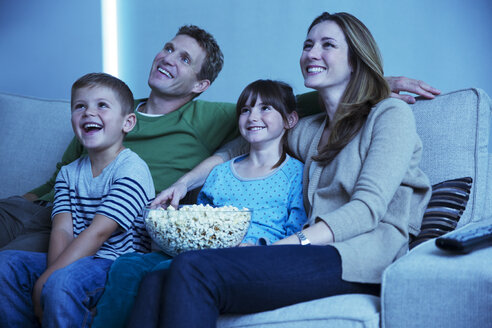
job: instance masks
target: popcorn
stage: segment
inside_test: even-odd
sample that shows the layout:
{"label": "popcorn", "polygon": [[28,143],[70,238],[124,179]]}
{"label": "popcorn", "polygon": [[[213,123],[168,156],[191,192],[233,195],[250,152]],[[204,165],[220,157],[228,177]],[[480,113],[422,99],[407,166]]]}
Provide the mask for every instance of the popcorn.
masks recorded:
{"label": "popcorn", "polygon": [[237,246],[243,239],[249,227],[251,216],[251,211],[246,208],[241,209],[231,206],[217,207],[215,208],[209,205],[190,205],[181,207],[177,210],[170,206],[166,210],[162,208],[152,209],[147,209],[145,222],[148,233],[156,243],[162,250],[170,255],[174,256],[184,251],[209,248],[221,248]]}

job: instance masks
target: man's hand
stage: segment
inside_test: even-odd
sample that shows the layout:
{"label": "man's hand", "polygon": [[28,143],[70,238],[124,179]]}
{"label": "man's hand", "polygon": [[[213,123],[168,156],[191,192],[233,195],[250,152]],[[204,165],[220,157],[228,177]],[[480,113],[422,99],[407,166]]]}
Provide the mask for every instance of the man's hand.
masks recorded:
{"label": "man's hand", "polygon": [[187,192],[186,184],[178,181],[172,185],[168,188],[159,193],[152,202],[150,206],[163,205],[168,204],[176,208],[179,206],[180,200],[184,198]]}
{"label": "man's hand", "polygon": [[40,198],[36,195],[32,193],[27,193],[23,195],[24,198],[29,201],[33,202],[39,199]]}
{"label": "man's hand", "polygon": [[385,77],[389,85],[392,92],[391,97],[397,98],[402,100],[410,104],[415,103],[415,99],[412,95],[404,94],[400,94],[400,92],[408,92],[416,94],[429,99],[433,99],[437,95],[441,94],[441,91],[429,85],[422,81],[408,78],[400,76],[401,77]]}

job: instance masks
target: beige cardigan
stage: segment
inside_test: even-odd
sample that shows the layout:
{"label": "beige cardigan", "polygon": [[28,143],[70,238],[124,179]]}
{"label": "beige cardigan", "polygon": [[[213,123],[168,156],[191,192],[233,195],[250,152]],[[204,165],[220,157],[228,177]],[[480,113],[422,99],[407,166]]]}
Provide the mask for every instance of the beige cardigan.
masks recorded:
{"label": "beige cardigan", "polygon": [[328,166],[321,166],[311,158],[318,153],[317,149],[325,124],[325,114],[320,114],[302,119],[289,136],[289,146],[295,155],[305,163],[303,187],[305,207],[308,215],[308,225],[322,218],[334,232],[335,241],[332,245],[337,248],[342,259],[343,279],[349,281],[371,283],[380,283],[384,269],[408,250],[408,233],[418,233],[425,208],[430,198],[431,190],[428,179],[418,166],[421,158],[422,146],[421,141],[416,132],[415,121],[410,107],[402,101],[391,98],[378,103],[371,111],[362,129]]}

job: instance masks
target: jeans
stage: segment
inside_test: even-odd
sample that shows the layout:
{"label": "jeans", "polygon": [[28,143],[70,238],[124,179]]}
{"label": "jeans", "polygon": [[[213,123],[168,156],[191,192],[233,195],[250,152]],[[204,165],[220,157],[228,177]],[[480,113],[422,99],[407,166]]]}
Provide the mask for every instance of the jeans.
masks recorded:
{"label": "jeans", "polygon": [[[43,314],[42,327],[90,327],[92,317],[90,309],[95,306],[103,291],[108,271],[113,261],[90,256],[78,260],[63,268],[56,271],[49,277],[44,286],[41,295]],[[8,250],[0,252],[0,318],[0,327],[35,327],[40,326],[35,316],[31,297],[34,285],[38,278],[46,269],[47,254],[34,252]]]}
{"label": "jeans", "polygon": [[142,278],[148,273],[154,270],[161,270],[169,267],[171,261],[171,257],[161,252],[153,252],[148,254],[132,253],[124,254],[114,261],[109,272],[105,290],[96,307],[97,311],[92,324],[92,328],[111,328],[124,327],[135,300]]}
{"label": "jeans", "polygon": [[[379,294],[380,284],[366,284],[349,282],[342,280],[341,260],[337,250],[331,246],[313,246],[285,245],[281,246],[243,247],[185,252],[175,257],[168,270],[149,273],[143,280],[129,323],[129,327],[207,327],[215,327],[218,316],[224,313],[246,314],[270,310],[302,302],[340,294],[356,293]],[[153,299],[161,299],[155,303]]]}

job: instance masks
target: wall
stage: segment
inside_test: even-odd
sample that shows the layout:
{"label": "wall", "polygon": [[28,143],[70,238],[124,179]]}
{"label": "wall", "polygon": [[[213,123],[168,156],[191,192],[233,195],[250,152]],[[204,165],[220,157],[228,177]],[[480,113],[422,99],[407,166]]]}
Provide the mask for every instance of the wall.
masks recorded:
{"label": "wall", "polygon": [[172,37],[180,25],[194,23],[212,32],[222,47],[225,55],[225,66],[216,82],[202,97],[211,100],[225,100],[234,102],[244,86],[254,79],[265,77],[282,79],[294,85],[297,92],[305,91],[298,65],[298,61],[307,28],[314,17],[323,11],[347,11],[357,16],[370,28],[379,44],[383,55],[386,75],[402,75],[421,79],[445,91],[474,86],[483,88],[492,96],[492,62],[489,58],[492,38],[492,24],[489,18],[492,6],[489,0],[464,1],[458,0],[424,0],[402,1],[381,0],[365,1],[348,0],[340,1],[304,0],[260,0],[234,1],[226,0],[173,2],[156,0],[148,0],[144,2],[126,1],[120,3],[121,59],[121,76],[130,83],[137,96],[145,97],[149,91],[146,82],[152,59],[166,41]]}
{"label": "wall", "polygon": [[[184,24],[197,24],[214,34],[225,54],[225,65],[219,77],[201,98],[234,102],[245,85],[258,78],[281,79],[293,85],[297,93],[305,92],[298,62],[307,28],[314,17],[326,10],[331,12],[346,11],[356,15],[369,27],[380,46],[384,59],[386,75],[402,75],[423,80],[439,88],[444,92],[473,86],[482,88],[492,97],[492,62],[491,58],[492,22],[489,18],[492,7],[490,0],[416,0],[410,1],[376,0],[371,1],[355,0],[208,0],[167,1],[159,0],[118,0],[119,30],[120,77],[130,85],[136,97],[146,97],[149,92],[147,79],[152,59],[166,41],[173,37],[178,27]],[[20,0],[0,0],[0,91],[49,98],[68,99],[70,86],[75,79],[88,72],[102,70],[102,60],[100,0],[48,0],[42,1]]]}
{"label": "wall", "polygon": [[0,0],[0,91],[17,94],[56,99],[69,99],[71,85],[79,77],[89,72],[102,70],[101,16],[99,0],[49,0],[43,1],[21,0]]}

